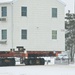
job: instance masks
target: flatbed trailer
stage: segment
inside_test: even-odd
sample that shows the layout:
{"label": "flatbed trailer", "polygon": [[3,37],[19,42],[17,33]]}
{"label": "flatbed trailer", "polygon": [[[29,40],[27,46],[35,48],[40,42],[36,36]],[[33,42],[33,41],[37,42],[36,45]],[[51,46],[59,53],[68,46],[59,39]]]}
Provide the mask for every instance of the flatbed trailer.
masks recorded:
{"label": "flatbed trailer", "polygon": [[24,60],[26,56],[27,55],[23,52],[15,51],[14,52],[8,51],[1,51],[0,54],[0,66],[15,66],[15,57],[21,58],[20,59],[21,64]]}
{"label": "flatbed trailer", "polygon": [[27,51],[27,53],[23,47],[18,47],[18,51],[13,50],[7,51],[0,51],[0,66],[15,66],[15,57],[19,57],[20,59],[20,63],[23,64],[24,63],[26,65],[44,65],[45,63],[45,62],[44,58],[41,57],[46,57],[55,56],[59,53],[61,53],[61,51],[57,51],[55,54],[53,51]]}
{"label": "flatbed trailer", "polygon": [[60,51],[56,51],[56,53],[55,53],[52,51],[27,51],[27,55],[28,57],[29,58],[25,59],[25,64],[28,65],[44,65],[45,63],[45,61],[43,57],[54,57],[58,55],[58,54],[62,52]]}

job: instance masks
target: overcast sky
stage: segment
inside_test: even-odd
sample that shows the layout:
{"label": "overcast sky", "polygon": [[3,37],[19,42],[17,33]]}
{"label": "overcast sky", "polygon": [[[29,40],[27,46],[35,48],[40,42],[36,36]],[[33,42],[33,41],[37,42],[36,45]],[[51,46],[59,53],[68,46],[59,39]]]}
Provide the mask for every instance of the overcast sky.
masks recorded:
{"label": "overcast sky", "polygon": [[66,13],[69,9],[73,14],[74,10],[74,0],[60,0],[62,1],[66,4],[65,11]]}
{"label": "overcast sky", "polygon": [[[62,1],[66,4],[65,11],[66,12],[69,10],[71,10],[72,14],[74,11],[74,0],[60,0]],[[3,1],[12,1],[10,0],[0,0],[0,2]]]}

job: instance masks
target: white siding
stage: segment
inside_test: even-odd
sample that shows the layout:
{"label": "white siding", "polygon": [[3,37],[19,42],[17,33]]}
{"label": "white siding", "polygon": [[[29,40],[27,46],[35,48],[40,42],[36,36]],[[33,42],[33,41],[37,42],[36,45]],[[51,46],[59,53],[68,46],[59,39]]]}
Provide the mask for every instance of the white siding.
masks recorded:
{"label": "white siding", "polygon": [[5,44],[1,44],[0,42],[0,50],[7,51],[5,50],[10,50],[11,46],[11,42],[12,44],[11,39],[11,5],[7,4],[0,4],[0,11],[1,13],[1,7],[2,7],[6,6],[7,8],[7,16],[6,17],[2,17],[0,13],[0,19],[1,18],[6,18],[6,21],[0,21],[0,41],[2,41],[1,36],[1,30],[6,29],[7,29],[7,41],[6,39],[7,43]]}
{"label": "white siding", "polygon": [[[13,8],[13,48],[16,48],[16,46],[23,46],[27,49],[26,50],[32,51],[30,50],[35,51],[37,50],[38,51],[42,50],[40,51],[64,51],[65,49],[65,32],[61,30],[64,30],[64,5],[59,2],[56,0],[30,0],[32,1],[28,0],[19,0],[15,2],[14,1]],[[8,8],[9,13],[8,11],[9,14],[7,18],[7,22],[6,22],[4,26],[4,24],[0,22],[0,29],[2,29],[2,27],[5,28],[9,29],[8,30],[8,38],[7,43],[4,47],[4,45],[1,45],[1,49],[3,50],[2,46],[6,49],[4,50],[8,49],[6,50],[10,49],[10,46],[12,49],[11,34],[11,25],[12,27],[11,20],[11,4],[10,6],[8,5],[7,5],[9,9]],[[27,40],[22,40],[21,37],[21,30],[23,29],[27,29]],[[21,6],[26,6],[27,8],[27,17],[25,17],[21,16]],[[52,18],[52,13],[51,9],[53,8],[57,8],[58,12],[58,17],[56,18]],[[57,40],[52,40],[52,30],[57,30]]]}

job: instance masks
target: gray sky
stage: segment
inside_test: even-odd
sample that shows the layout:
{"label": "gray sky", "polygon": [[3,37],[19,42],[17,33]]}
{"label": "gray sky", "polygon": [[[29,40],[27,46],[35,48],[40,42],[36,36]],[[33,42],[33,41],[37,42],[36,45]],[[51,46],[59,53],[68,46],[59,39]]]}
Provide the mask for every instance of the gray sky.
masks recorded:
{"label": "gray sky", "polygon": [[69,9],[73,14],[74,10],[74,0],[60,0],[62,1],[66,4],[65,11],[66,13]]}
{"label": "gray sky", "polygon": [[[74,11],[74,0],[60,0],[62,1],[66,4],[65,11],[66,12],[68,12],[68,10],[71,10],[72,14]],[[3,1],[12,1],[10,0],[0,0],[0,2]]]}

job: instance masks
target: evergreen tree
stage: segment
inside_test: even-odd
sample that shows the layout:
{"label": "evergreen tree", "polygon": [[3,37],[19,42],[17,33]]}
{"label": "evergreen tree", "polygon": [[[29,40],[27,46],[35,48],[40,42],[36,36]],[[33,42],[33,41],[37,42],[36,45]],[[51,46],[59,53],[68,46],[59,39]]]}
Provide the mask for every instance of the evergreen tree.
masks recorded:
{"label": "evergreen tree", "polygon": [[74,51],[75,47],[75,14],[71,14],[69,10],[67,14],[66,12],[66,14],[65,21],[66,19],[65,24],[66,34],[65,35],[66,41],[65,39],[66,43],[65,41],[66,45],[66,48],[65,46],[66,50],[70,50],[71,62],[74,62],[74,55],[75,49]]}

